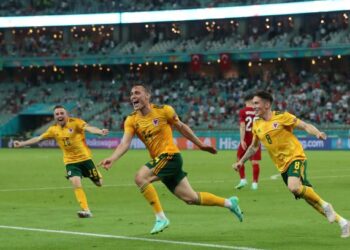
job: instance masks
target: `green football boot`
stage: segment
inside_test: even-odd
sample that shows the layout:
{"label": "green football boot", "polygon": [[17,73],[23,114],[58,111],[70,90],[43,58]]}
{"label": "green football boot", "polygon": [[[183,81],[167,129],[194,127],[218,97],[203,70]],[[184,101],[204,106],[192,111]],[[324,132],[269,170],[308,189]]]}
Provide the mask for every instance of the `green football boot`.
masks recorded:
{"label": "green football boot", "polygon": [[228,199],[231,201],[231,205],[232,204],[230,208],[229,208],[231,212],[235,214],[235,215],[239,220],[241,223],[243,220],[243,214],[238,204],[239,200],[238,197],[234,196]]}
{"label": "green football boot", "polygon": [[156,220],[156,222],[153,228],[150,233],[152,234],[156,234],[163,231],[165,229],[169,226],[170,222],[166,217],[165,219],[161,219],[160,221],[160,219]]}

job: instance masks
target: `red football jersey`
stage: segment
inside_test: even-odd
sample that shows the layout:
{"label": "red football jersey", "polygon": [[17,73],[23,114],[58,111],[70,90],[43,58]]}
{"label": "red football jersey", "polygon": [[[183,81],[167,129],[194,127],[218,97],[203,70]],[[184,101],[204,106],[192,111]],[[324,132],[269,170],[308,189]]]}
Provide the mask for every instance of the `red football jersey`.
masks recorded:
{"label": "red football jersey", "polygon": [[252,129],[253,123],[255,116],[255,112],[252,107],[245,107],[239,111],[239,121],[240,123],[243,122],[245,123],[245,136],[244,140],[248,146],[251,144],[253,135],[252,134]]}

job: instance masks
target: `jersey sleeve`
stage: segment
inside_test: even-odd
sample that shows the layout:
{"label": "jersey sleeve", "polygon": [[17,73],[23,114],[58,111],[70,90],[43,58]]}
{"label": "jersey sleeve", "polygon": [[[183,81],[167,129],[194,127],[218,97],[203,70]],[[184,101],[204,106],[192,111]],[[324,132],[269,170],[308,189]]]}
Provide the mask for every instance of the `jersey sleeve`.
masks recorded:
{"label": "jersey sleeve", "polygon": [[283,117],[282,121],[283,125],[288,126],[290,126],[294,128],[296,126],[297,126],[300,121],[297,117],[292,114],[288,113],[290,112],[285,112],[284,114],[283,112]]}
{"label": "jersey sleeve", "polygon": [[75,119],[76,125],[79,131],[84,131],[86,126],[87,126],[87,124],[84,120],[80,119],[76,119],[76,121]]}
{"label": "jersey sleeve", "polygon": [[44,133],[39,136],[40,139],[42,140],[52,138],[56,137],[55,136],[55,135],[53,131],[53,128],[51,127],[49,127]]}
{"label": "jersey sleeve", "polygon": [[134,120],[132,116],[128,116],[125,121],[124,124],[124,132],[127,133],[134,135],[135,133]]}
{"label": "jersey sleeve", "polygon": [[179,122],[179,118],[174,109],[174,108],[168,105],[165,105],[164,107],[166,118],[169,124],[173,124],[177,122],[178,120]]}

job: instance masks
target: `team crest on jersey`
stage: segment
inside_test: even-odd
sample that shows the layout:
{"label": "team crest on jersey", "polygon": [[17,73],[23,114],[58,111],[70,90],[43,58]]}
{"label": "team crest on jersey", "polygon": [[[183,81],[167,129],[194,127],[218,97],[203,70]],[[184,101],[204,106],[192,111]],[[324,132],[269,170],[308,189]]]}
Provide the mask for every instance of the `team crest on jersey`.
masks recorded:
{"label": "team crest on jersey", "polygon": [[274,129],[277,129],[279,125],[280,124],[276,122],[272,124]]}
{"label": "team crest on jersey", "polygon": [[153,119],[153,122],[154,126],[158,126],[159,124],[159,120],[157,119]]}

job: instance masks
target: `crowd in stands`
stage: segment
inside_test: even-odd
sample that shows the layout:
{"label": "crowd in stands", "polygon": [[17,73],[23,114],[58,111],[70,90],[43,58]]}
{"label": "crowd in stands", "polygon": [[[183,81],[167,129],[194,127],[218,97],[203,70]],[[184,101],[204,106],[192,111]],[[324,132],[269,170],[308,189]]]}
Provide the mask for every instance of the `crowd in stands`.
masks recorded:
{"label": "crowd in stands", "polygon": [[[323,69],[318,72],[312,73],[303,70],[294,74],[290,74],[282,70],[271,71],[263,76],[225,78],[183,74],[175,78],[171,73],[163,73],[161,77],[150,80],[146,78],[141,80],[152,87],[153,95],[152,99],[154,103],[173,105],[181,119],[196,129],[238,129],[238,110],[244,106],[243,99],[246,94],[262,89],[267,90],[274,94],[276,110],[287,110],[304,120],[324,126],[335,125],[350,125],[350,76],[346,73],[337,73]],[[119,75],[112,80],[92,81],[80,78],[70,79],[52,79],[50,83],[41,76],[34,84],[29,81],[25,83],[0,83],[2,96],[0,106],[3,113],[11,113],[15,114],[32,104],[40,102],[49,103],[75,103],[73,114],[83,118],[95,125],[106,127],[113,130],[118,130],[122,128],[124,119],[132,110],[129,100],[129,93],[131,85],[140,77],[135,74],[126,73],[123,77]]]}
{"label": "crowd in stands", "polygon": [[[288,110],[305,120],[324,125],[330,124],[335,125],[350,124],[350,74],[320,69],[320,72],[301,70],[293,74],[286,70],[265,71],[263,75],[240,75],[233,77],[211,76],[182,73],[175,77],[171,74],[164,72],[161,76],[150,78],[131,73],[127,64],[121,71],[105,65],[94,65],[107,75],[112,73],[112,77],[96,79],[90,66],[85,65],[84,76],[75,74],[73,64],[68,70],[74,72],[65,74],[63,69],[51,65],[52,72],[44,68],[27,70],[22,68],[23,72],[17,72],[20,68],[12,69],[12,74],[0,74],[0,109],[3,117],[14,115],[28,106],[39,102],[50,103],[74,103],[73,114],[81,117],[94,124],[115,130],[121,128],[125,117],[131,110],[128,97],[130,86],[137,80],[147,83],[153,88],[153,100],[157,103],[168,103],[173,105],[183,120],[196,129],[227,129],[238,128],[238,111],[243,105],[243,98],[246,93],[265,88],[274,94],[276,109]],[[120,28],[112,25],[81,27],[53,27],[6,29],[0,30],[0,53],[5,58],[50,57],[62,59],[70,57],[87,57],[91,55],[128,55],[143,54],[199,53],[210,51],[216,53],[254,49],[258,50],[265,49],[312,48],[334,46],[349,46],[350,38],[348,23],[348,13],[333,13],[296,16],[261,17],[233,20],[219,20],[180,23],[137,24],[126,27],[128,36],[116,38]],[[44,0],[37,1],[25,0],[9,0],[0,3],[0,14],[6,10],[5,15],[58,14],[75,12],[84,13],[111,11],[115,9],[136,11],[157,9],[190,8],[197,6],[220,6],[234,4],[252,4],[288,1],[279,0],[273,1],[256,0],[240,1],[219,0],[213,1],[165,1],[161,0],[145,1],[135,1],[83,0],[64,0],[60,1]]]}
{"label": "crowd in stands", "polygon": [[151,11],[158,10],[181,9],[197,8],[216,7],[226,6],[247,5],[260,4],[277,3],[294,2],[291,0],[213,0],[150,0],[81,0],[63,0],[59,1],[49,0],[9,0],[0,2],[0,15],[3,16],[36,15],[48,15],[71,14],[94,13],[119,12],[124,11]]}
{"label": "crowd in stands", "polygon": [[[29,57],[36,56],[71,57],[77,57],[81,55],[125,55],[163,53],[200,53],[200,51],[226,52],[249,49],[259,50],[264,49],[312,48],[344,45],[348,45],[349,38],[348,15],[344,13],[330,13],[325,15],[320,14],[300,16],[298,21],[294,21],[299,17],[290,17],[286,16],[265,18],[260,17],[247,19],[231,20],[202,21],[194,23],[189,22],[185,24],[185,28],[177,24],[168,23],[131,25],[127,28],[130,34],[127,39],[116,39],[115,34],[119,32],[117,26],[109,25],[79,27],[54,27],[7,29],[0,32],[0,51],[4,57]],[[185,34],[187,29],[192,31]],[[4,40],[6,31],[8,34]]]}

